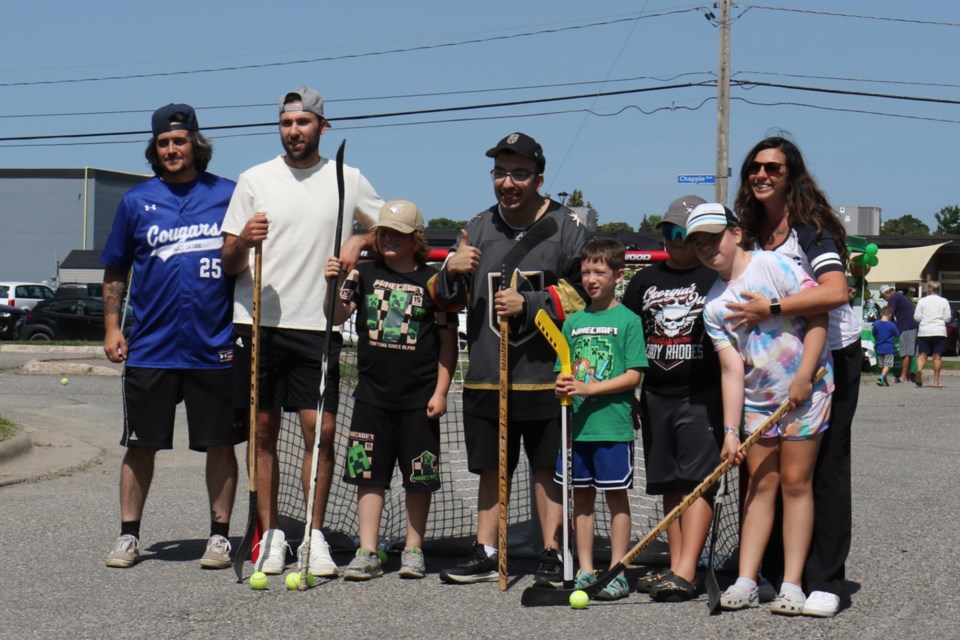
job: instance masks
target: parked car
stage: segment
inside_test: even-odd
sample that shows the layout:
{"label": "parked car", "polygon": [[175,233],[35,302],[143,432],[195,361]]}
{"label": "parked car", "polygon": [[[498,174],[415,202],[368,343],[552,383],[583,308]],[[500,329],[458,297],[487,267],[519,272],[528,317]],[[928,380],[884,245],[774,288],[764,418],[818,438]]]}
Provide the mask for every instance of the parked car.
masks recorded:
{"label": "parked car", "polygon": [[19,319],[27,313],[27,312],[19,308],[6,305],[0,305],[0,339],[5,340],[11,340],[15,338],[16,324]]}
{"label": "parked car", "polygon": [[0,282],[0,304],[20,308],[28,311],[41,301],[53,299],[55,292],[47,285],[40,283],[16,282]]}
{"label": "parked car", "polygon": [[[17,339],[35,341],[64,340],[87,340],[98,341],[104,338],[104,304],[101,298],[82,296],[81,297],[56,299],[40,303],[18,321]],[[124,325],[124,333],[128,332],[133,323],[132,308],[127,307],[127,319]]]}
{"label": "parked car", "polygon": [[75,297],[80,296],[103,297],[103,283],[61,283],[55,293],[55,298]]}

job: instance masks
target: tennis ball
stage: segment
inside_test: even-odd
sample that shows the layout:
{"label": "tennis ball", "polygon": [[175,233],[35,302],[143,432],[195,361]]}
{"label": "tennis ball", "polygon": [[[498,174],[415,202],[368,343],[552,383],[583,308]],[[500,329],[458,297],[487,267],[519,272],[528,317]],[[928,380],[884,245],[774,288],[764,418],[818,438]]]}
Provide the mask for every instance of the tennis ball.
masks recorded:
{"label": "tennis ball", "polygon": [[299,588],[300,580],[300,574],[298,571],[294,571],[287,574],[285,578],[285,584],[288,590],[296,590]]}
{"label": "tennis ball", "polygon": [[69,383],[69,381],[67,377],[62,377],[60,381],[61,384],[64,385],[68,385]]}
{"label": "tennis ball", "polygon": [[269,578],[264,572],[255,572],[250,576],[249,583],[250,587],[255,590],[263,590],[268,588],[269,584]]}
{"label": "tennis ball", "polygon": [[380,548],[377,552],[378,557],[382,566],[386,564],[388,559],[387,555],[385,551],[381,549]]}
{"label": "tennis ball", "polygon": [[308,571],[306,575],[306,579],[308,587],[313,587],[315,584],[315,578],[314,574],[310,571]]}
{"label": "tennis ball", "polygon": [[587,607],[589,602],[589,596],[583,590],[577,590],[570,594],[569,600],[570,606],[575,609],[583,609]]}

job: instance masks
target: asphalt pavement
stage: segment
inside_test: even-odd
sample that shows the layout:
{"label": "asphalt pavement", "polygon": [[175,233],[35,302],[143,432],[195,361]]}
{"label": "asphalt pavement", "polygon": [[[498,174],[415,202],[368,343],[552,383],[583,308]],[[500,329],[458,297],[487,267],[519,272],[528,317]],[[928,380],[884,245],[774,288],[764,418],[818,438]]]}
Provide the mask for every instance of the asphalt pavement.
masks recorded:
{"label": "asphalt pavement", "polygon": [[[0,575],[0,638],[263,638],[311,635],[347,638],[555,638],[559,637],[652,638],[850,638],[955,637],[960,617],[960,599],[956,595],[956,533],[960,524],[958,398],[960,375],[944,375],[944,390],[902,384],[880,389],[869,376],[864,379],[854,431],[854,544],[847,567],[851,606],[834,619],[783,618],[761,609],[707,616],[705,597],[683,604],[658,604],[639,594],[615,603],[593,603],[583,611],[565,607],[525,609],[519,605],[520,591],[531,584],[531,565],[511,562],[512,587],[502,594],[494,583],[465,586],[442,585],[435,574],[456,558],[428,558],[428,578],[407,582],[396,577],[400,558],[391,556],[385,577],[367,583],[327,582],[302,593],[286,591],[276,576],[267,591],[257,592],[235,582],[233,571],[203,571],[197,564],[207,537],[208,518],[203,476],[203,456],[186,450],[183,429],[178,429],[175,450],[161,453],[142,528],[144,562],[127,570],[105,568],[102,559],[118,534],[117,474],[123,450],[119,445],[121,409],[119,371],[92,353],[21,353],[0,351],[0,414],[22,425],[32,444],[28,451],[0,458],[0,538],[7,563]],[[246,521],[246,478],[241,479],[232,531],[235,544]],[[336,553],[337,563],[346,564],[350,557]],[[59,384],[65,370],[70,384]]]}

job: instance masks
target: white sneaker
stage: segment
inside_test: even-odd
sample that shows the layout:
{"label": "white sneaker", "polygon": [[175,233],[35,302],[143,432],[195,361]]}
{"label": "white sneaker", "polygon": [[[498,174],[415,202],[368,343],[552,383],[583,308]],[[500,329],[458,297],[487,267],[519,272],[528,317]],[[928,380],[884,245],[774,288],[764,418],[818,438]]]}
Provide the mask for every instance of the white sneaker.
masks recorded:
{"label": "white sneaker", "polygon": [[[336,564],[333,560],[330,553],[329,547],[322,533],[318,528],[311,531],[310,548],[309,569],[316,577],[335,578],[339,575]],[[298,550],[298,558],[302,557],[303,543]]]}
{"label": "white sneaker", "polygon": [[840,599],[838,595],[823,591],[814,591],[807,597],[802,610],[802,614],[807,616],[828,618],[836,615],[839,609],[840,603]]}
{"label": "white sneaker", "polygon": [[284,531],[277,529],[270,529],[265,531],[259,543],[259,556],[255,566],[255,571],[276,575],[283,573],[286,563],[286,554],[290,547],[286,543]]}
{"label": "white sneaker", "polygon": [[132,535],[126,534],[120,536],[116,541],[112,549],[105,558],[106,567],[127,568],[131,567],[140,561],[139,539]]}

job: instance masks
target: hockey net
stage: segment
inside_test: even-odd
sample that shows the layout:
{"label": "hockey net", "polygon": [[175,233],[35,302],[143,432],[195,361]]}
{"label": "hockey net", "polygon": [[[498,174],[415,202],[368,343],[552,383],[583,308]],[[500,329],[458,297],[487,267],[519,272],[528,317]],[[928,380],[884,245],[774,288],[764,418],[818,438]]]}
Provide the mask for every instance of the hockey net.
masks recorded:
{"label": "hockey net", "polygon": [[[467,365],[467,351],[461,340],[458,368],[448,396],[447,412],[441,419],[441,488],[433,495],[424,544],[426,552],[445,554],[469,553],[476,535],[477,521],[477,476],[468,471],[465,445],[462,430],[462,373]],[[335,446],[336,464],[325,518],[324,533],[332,547],[353,550],[358,544],[359,525],[356,510],[356,488],[342,481],[347,442],[354,406],[353,391],[356,384],[356,349],[349,344],[353,331],[352,318],[342,327],[347,340],[340,358],[341,382]],[[303,441],[296,413],[284,413],[278,444],[280,479],[278,503],[281,525],[289,540],[300,540],[303,535],[305,504],[300,477]],[[508,523],[509,553],[518,557],[538,555],[542,544],[532,491],[532,474],[523,454],[513,478]],[[634,487],[629,491],[634,542],[655,527],[663,517],[661,497],[646,495],[642,444],[638,434],[635,443]],[[739,533],[737,470],[729,471],[718,535],[715,562],[720,569],[733,561],[738,547]],[[386,493],[380,531],[379,548],[389,551],[403,550],[406,531],[403,488],[399,471],[395,470],[391,486]],[[609,555],[609,515],[601,493],[597,493],[595,553],[599,556]],[[660,541],[640,557],[643,563],[669,563],[665,542]]]}

